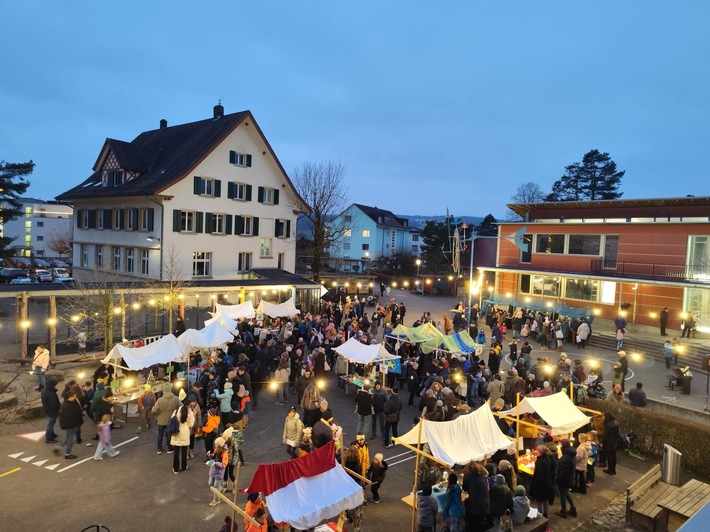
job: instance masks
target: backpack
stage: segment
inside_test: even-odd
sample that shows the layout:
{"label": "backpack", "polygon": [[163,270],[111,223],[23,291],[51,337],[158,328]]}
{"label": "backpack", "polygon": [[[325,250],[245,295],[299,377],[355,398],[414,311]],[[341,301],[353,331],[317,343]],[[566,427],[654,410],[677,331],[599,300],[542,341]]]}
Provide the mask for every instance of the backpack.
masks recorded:
{"label": "backpack", "polygon": [[240,411],[241,409],[241,401],[242,397],[238,396],[237,393],[234,393],[231,398],[230,403],[230,407],[232,411]]}
{"label": "backpack", "polygon": [[169,433],[178,433],[180,428],[180,424],[179,420],[177,416],[180,409],[176,409],[174,413],[170,419],[166,428]]}
{"label": "backpack", "polygon": [[574,385],[574,405],[585,405],[588,395],[586,391],[583,386],[579,385]]}

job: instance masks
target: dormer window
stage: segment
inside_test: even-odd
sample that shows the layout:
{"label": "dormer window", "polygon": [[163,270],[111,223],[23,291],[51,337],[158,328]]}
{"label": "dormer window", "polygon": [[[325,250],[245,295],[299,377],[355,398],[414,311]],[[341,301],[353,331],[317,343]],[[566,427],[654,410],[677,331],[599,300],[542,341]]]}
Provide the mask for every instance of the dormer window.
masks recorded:
{"label": "dormer window", "polygon": [[122,186],[123,182],[124,174],[122,170],[115,171],[109,171],[107,177],[107,187],[118,187]]}

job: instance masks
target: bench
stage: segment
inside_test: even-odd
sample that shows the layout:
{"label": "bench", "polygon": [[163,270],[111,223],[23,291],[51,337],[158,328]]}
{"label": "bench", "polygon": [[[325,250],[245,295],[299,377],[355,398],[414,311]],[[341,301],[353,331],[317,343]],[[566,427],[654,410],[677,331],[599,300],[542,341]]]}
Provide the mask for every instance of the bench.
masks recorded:
{"label": "bench", "polygon": [[666,510],[658,504],[674,494],[679,488],[661,481],[661,464],[656,464],[645,474],[626,489],[626,524],[630,526],[635,525],[654,532],[666,521]]}

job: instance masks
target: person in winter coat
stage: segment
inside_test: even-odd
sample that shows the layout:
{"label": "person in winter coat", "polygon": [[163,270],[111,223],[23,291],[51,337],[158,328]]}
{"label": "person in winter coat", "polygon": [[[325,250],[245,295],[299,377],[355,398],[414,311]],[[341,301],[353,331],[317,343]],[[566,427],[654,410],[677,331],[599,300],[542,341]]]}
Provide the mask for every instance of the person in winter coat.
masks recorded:
{"label": "person in winter coat", "polygon": [[504,476],[500,474],[496,474],[494,484],[491,488],[490,493],[490,499],[491,515],[494,519],[494,527],[498,526],[500,522],[500,518],[508,512],[512,512],[513,508],[513,493],[510,488],[506,485]]}
{"label": "person in winter coat", "polygon": [[[224,438],[219,437],[214,440],[214,449],[206,455],[211,461],[209,472],[209,486],[213,487],[217,490],[221,490],[223,479],[225,469],[228,463],[228,452]],[[213,492],[212,500],[208,505],[212,507],[217,506],[221,501],[217,494]]]}
{"label": "person in winter coat", "polygon": [[586,494],[587,483],[586,475],[588,459],[589,459],[591,448],[591,443],[586,433],[580,433],[578,437],[579,444],[576,453],[576,461],[575,465],[576,473],[576,481],[574,489],[571,490],[578,493]]}
{"label": "person in winter coat", "polygon": [[226,382],[224,385],[224,392],[222,393],[216,392],[214,397],[220,401],[220,412],[222,424],[225,428],[229,421],[229,417],[232,410],[231,405],[231,401],[234,394],[233,385],[231,382]]}
{"label": "person in winter coat", "polygon": [[157,444],[157,454],[162,454],[163,450],[163,440],[165,435],[169,454],[173,452],[172,444],[170,442],[170,434],[165,432],[169,421],[172,416],[181,405],[180,400],[173,393],[170,387],[166,387],[162,396],[158,400],[152,410],[152,414],[156,416],[156,422],[158,427]]}
{"label": "person in winter coat", "polygon": [[430,485],[426,485],[418,496],[417,501],[417,532],[434,532],[436,524],[436,518],[438,511],[438,505],[435,498],[432,495],[432,488]]}
{"label": "person in winter coat", "polygon": [[59,415],[60,407],[60,403],[57,391],[57,381],[53,379],[49,379],[46,383],[41,393],[41,401],[44,414],[48,417],[45,433],[45,443],[49,444],[56,443],[58,439],[54,431],[55,426]]}
{"label": "person in winter coat", "polygon": [[443,502],[443,515],[444,521],[448,526],[450,532],[464,532],[465,528],[464,513],[464,507],[461,498],[462,494],[462,490],[458,483],[458,478],[455,473],[451,473],[448,478],[447,490]]}
{"label": "person in winter coat", "polygon": [[217,436],[217,430],[220,424],[220,417],[215,409],[211,407],[207,412],[206,422],[202,428],[203,436],[205,447],[205,453],[210,453],[214,447],[214,442]]}
{"label": "person in winter coat", "polygon": [[549,449],[543,445],[539,445],[535,451],[537,456],[532,481],[530,487],[530,496],[536,503],[537,509],[544,517],[548,517],[549,505],[549,500],[553,498],[554,488],[554,472],[552,461],[549,455]]}
{"label": "person in winter coat", "polygon": [[188,459],[195,459],[194,449],[197,431],[201,431],[203,426],[201,410],[196,393],[190,393],[187,398],[187,404],[195,420],[193,425],[190,430],[190,438],[188,454]]}
{"label": "person in winter coat", "polygon": [[173,458],[173,472],[176,474],[187,470],[187,452],[189,447],[191,430],[195,422],[195,417],[188,405],[183,405],[180,409],[175,412],[172,417],[177,417],[179,424],[179,430],[170,436],[170,443],[175,451]]}
{"label": "person in winter coat", "polygon": [[149,430],[152,419],[152,407],[156,404],[157,400],[150,384],[145,384],[143,393],[139,396],[137,401],[139,412],[139,424],[136,430],[136,432],[140,434],[144,427]]}
{"label": "person in winter coat", "polygon": [[370,465],[367,473],[367,477],[372,483],[370,486],[372,494],[372,501],[377,505],[380,501],[379,490],[385,478],[388,465],[384,459],[383,453],[376,453]]}
{"label": "person in winter coat", "polygon": [[372,422],[372,432],[370,439],[376,439],[377,427],[379,423],[380,433],[384,438],[385,426],[384,406],[389,397],[388,391],[384,389],[381,382],[377,381],[375,384],[372,394],[372,405],[373,409]]}
{"label": "person in winter coat", "polygon": [[503,398],[505,394],[505,385],[501,379],[500,374],[496,372],[493,379],[488,386],[488,390],[490,394],[489,399],[490,397],[491,404],[495,403],[497,399]]}
{"label": "person in winter coat", "polygon": [[368,385],[364,385],[361,389],[358,390],[355,398],[356,405],[357,421],[356,433],[361,434],[368,434],[371,430],[373,406],[372,397]]}
{"label": "person in winter coat", "polygon": [[286,445],[287,452],[292,459],[297,458],[298,456],[298,449],[303,433],[304,425],[300,418],[299,414],[296,412],[296,408],[292,406],[289,410],[285,420],[282,438],[283,444]]}
{"label": "person in winter coat", "polygon": [[312,427],[316,424],[320,416],[320,405],[321,397],[318,389],[311,381],[306,388],[302,397],[300,405],[303,412],[303,421],[305,426]]}
{"label": "person in winter coat", "polygon": [[43,346],[45,345],[38,345],[34,353],[32,364],[32,370],[38,378],[38,387],[35,391],[41,391],[44,389],[46,380],[45,373],[49,367],[50,359],[50,351]]}
{"label": "person in winter coat", "polygon": [[528,514],[530,510],[530,502],[526,494],[525,486],[520,485],[516,487],[515,494],[513,501],[513,510],[511,513],[511,519],[514,526],[522,525],[527,519]]}
{"label": "person in winter coat", "polygon": [[505,478],[506,485],[513,491],[515,490],[518,481],[516,473],[510,461],[503,459],[498,462],[498,470],[501,475]]}
{"label": "person in winter coat", "polygon": [[315,384],[315,380],[309,367],[307,367],[303,370],[303,374],[297,377],[294,383],[295,388],[296,388],[298,404],[300,405],[304,394],[306,390],[310,384]]}
{"label": "person in winter coat", "polygon": [[468,495],[464,503],[465,511],[466,530],[472,532],[482,532],[488,529],[487,522],[487,518],[491,511],[490,500],[490,495],[488,487],[488,473],[481,463],[475,462],[471,462],[464,467],[463,474],[462,490]]}
{"label": "person in winter coat", "polygon": [[[571,517],[577,517],[576,507],[570,493],[570,489],[574,482],[575,474],[576,452],[571,446],[568,439],[563,439],[561,442],[562,455],[558,462],[555,476],[555,480],[560,498],[561,510],[555,513],[560,517],[564,518]],[[569,503],[569,512],[567,509],[567,503]]]}
{"label": "person in winter coat", "polygon": [[616,452],[617,454],[620,431],[618,422],[611,413],[606,413],[604,416],[604,432],[601,441],[602,450],[603,450],[607,465],[607,469],[604,469],[603,472],[610,475],[616,475],[616,463],[617,461]]}
{"label": "person in winter coat", "polygon": [[62,404],[61,404],[58,417],[59,419],[60,428],[66,432],[66,436],[65,459],[76,459],[77,457],[72,452],[73,442],[78,435],[83,421],[83,411],[75,393],[72,392]]}
{"label": "person in winter coat", "polygon": [[277,387],[278,396],[276,405],[282,405],[288,401],[289,383],[291,370],[290,361],[286,356],[280,358],[279,364],[275,372],[274,377]]}
{"label": "person in winter coat", "polygon": [[[320,418],[312,428],[312,444],[313,448],[319,448],[324,446],[334,439],[332,424],[333,420],[333,415],[330,410],[326,410],[321,413]],[[306,428],[304,428],[304,435],[303,440],[305,440],[305,434]]]}
{"label": "person in winter coat", "polygon": [[383,412],[385,419],[384,441],[385,449],[393,445],[390,436],[390,431],[393,437],[398,437],[398,425],[400,412],[402,409],[402,404],[398,395],[398,390],[396,387],[391,390],[389,397],[385,403],[383,408]]}
{"label": "person in winter coat", "polygon": [[420,379],[417,371],[419,366],[416,362],[412,364],[407,364],[406,375],[407,388],[409,393],[408,406],[414,406],[414,399],[419,389],[420,385]]}

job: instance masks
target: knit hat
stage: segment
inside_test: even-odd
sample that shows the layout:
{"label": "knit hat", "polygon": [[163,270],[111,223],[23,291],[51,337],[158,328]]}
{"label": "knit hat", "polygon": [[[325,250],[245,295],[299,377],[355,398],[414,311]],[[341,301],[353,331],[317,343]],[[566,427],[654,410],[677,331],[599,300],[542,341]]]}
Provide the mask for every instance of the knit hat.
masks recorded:
{"label": "knit hat", "polygon": [[228,427],[230,428],[225,429],[221,436],[225,441],[232,437],[234,430],[232,427]]}
{"label": "knit hat", "polygon": [[511,463],[507,460],[502,460],[498,463],[498,467],[500,471],[503,471],[512,469],[512,467]]}
{"label": "knit hat", "polygon": [[540,455],[545,455],[549,453],[549,449],[544,445],[538,445],[536,448],[537,453]]}
{"label": "knit hat", "polygon": [[231,382],[226,382],[224,386],[224,388],[225,390],[234,388]]}
{"label": "knit hat", "polygon": [[104,383],[102,382],[98,382],[96,386],[97,390],[103,390],[105,387]]}
{"label": "knit hat", "polygon": [[215,447],[220,447],[218,448],[224,447],[225,443],[226,443],[224,438],[223,437],[220,437],[216,438],[214,443],[215,445]]}
{"label": "knit hat", "polygon": [[178,395],[179,400],[182,401],[186,398],[187,394],[186,393],[183,389],[180,389]]}
{"label": "knit hat", "polygon": [[436,405],[438,407],[443,407],[444,405],[442,400],[437,400]]}
{"label": "knit hat", "polygon": [[495,402],[494,404],[500,408],[502,408],[505,406],[505,402],[504,399],[500,398],[498,398]]}
{"label": "knit hat", "polygon": [[152,386],[149,384],[145,384],[144,386],[144,390],[147,391],[152,391]]}
{"label": "knit hat", "polygon": [[516,496],[524,496],[526,495],[526,491],[524,486],[522,485],[518,485],[516,488],[515,492]]}
{"label": "knit hat", "polygon": [[192,394],[189,394],[187,398],[190,403],[196,403],[197,401],[197,397],[196,395],[191,393]]}
{"label": "knit hat", "polygon": [[563,439],[559,441],[562,449],[569,447],[570,447],[570,440],[566,438]]}
{"label": "knit hat", "polygon": [[383,462],[384,458],[383,454],[381,453],[376,453],[374,457],[374,459],[381,463]]}
{"label": "knit hat", "polygon": [[495,477],[495,484],[500,485],[504,485],[505,483],[505,478],[503,475],[499,474],[498,473]]}

